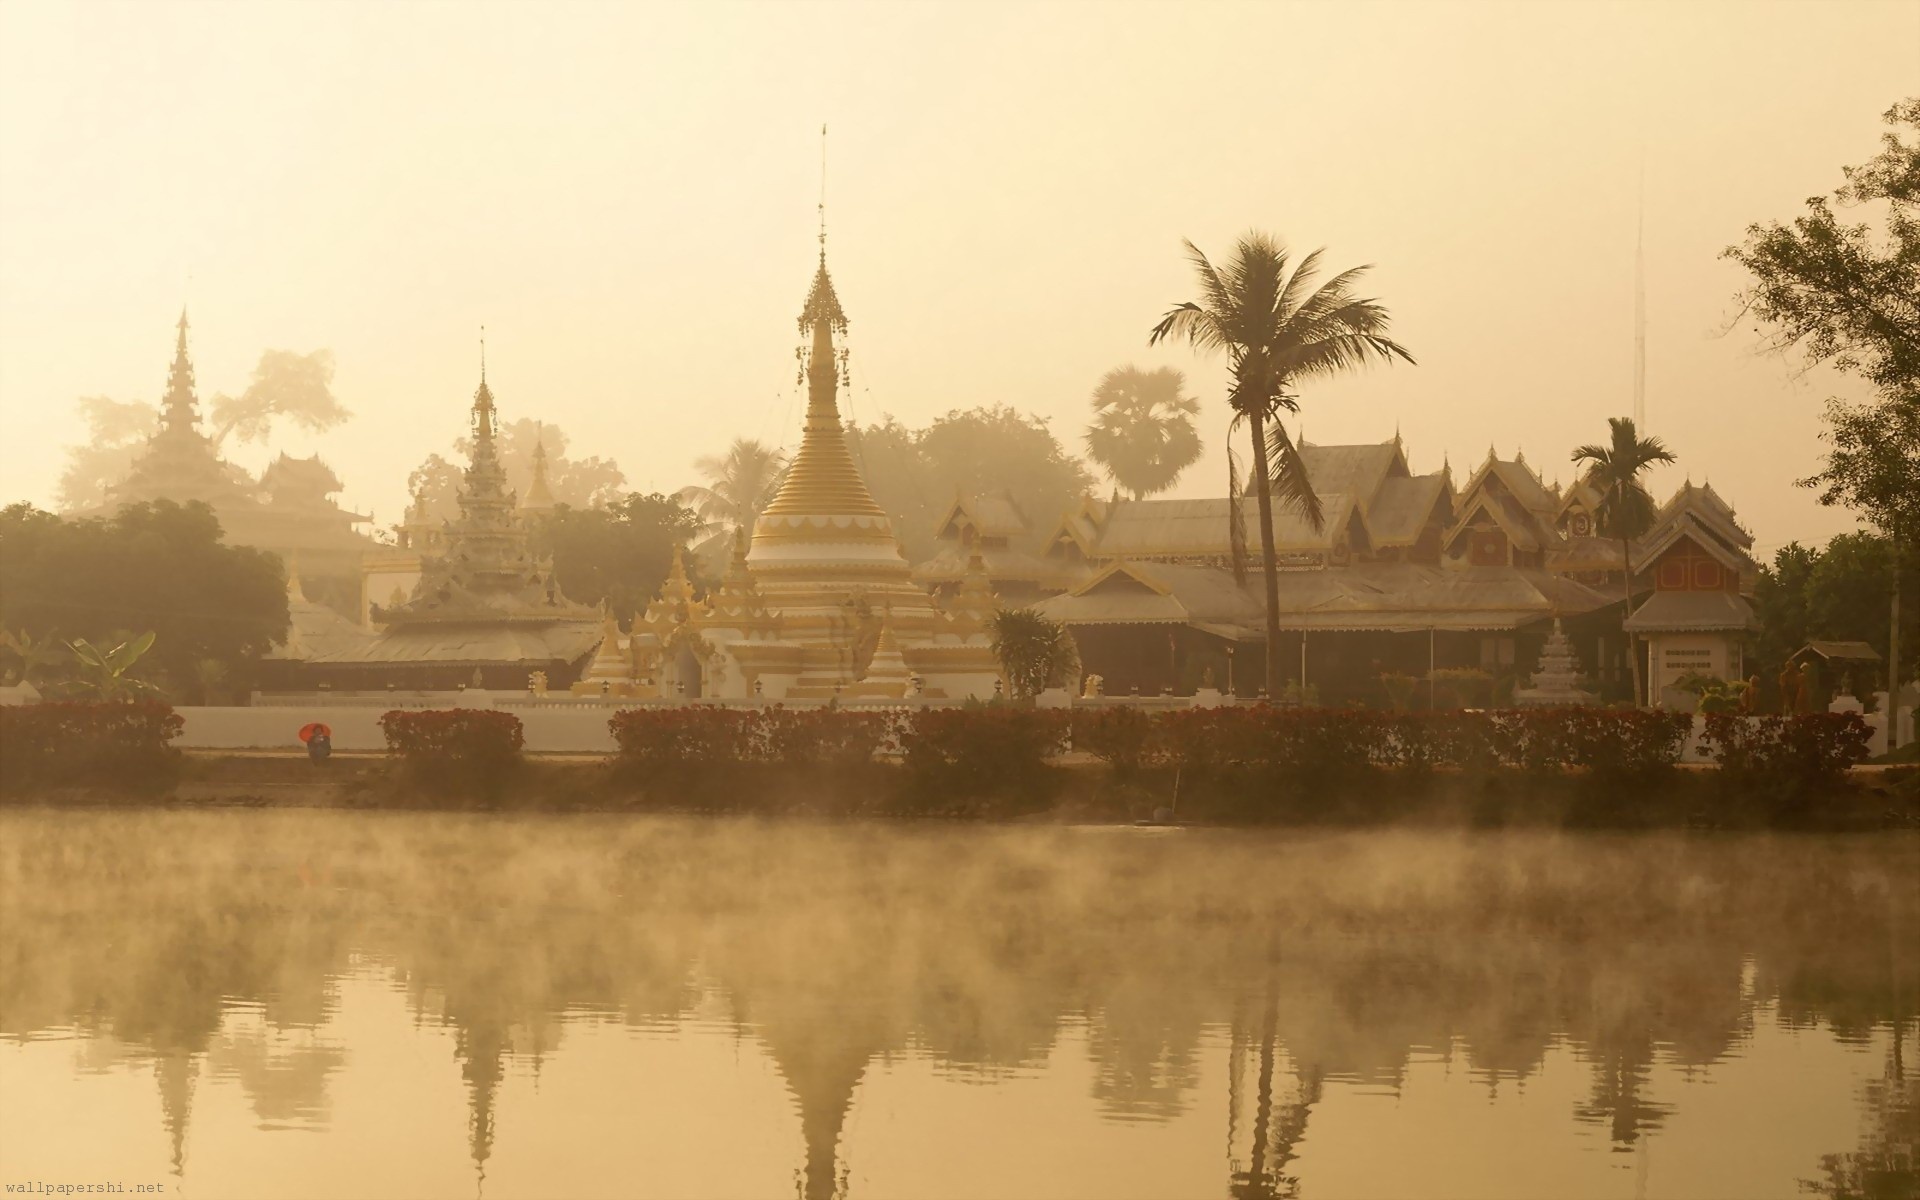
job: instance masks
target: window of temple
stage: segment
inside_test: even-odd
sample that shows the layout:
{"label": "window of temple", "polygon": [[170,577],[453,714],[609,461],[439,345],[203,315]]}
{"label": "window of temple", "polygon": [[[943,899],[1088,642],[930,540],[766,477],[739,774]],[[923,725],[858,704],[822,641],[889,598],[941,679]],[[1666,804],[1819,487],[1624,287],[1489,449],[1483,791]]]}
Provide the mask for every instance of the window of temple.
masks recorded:
{"label": "window of temple", "polygon": [[1470,563],[1480,566],[1502,565],[1507,562],[1507,542],[1504,534],[1497,529],[1483,529],[1475,528],[1470,534]]}

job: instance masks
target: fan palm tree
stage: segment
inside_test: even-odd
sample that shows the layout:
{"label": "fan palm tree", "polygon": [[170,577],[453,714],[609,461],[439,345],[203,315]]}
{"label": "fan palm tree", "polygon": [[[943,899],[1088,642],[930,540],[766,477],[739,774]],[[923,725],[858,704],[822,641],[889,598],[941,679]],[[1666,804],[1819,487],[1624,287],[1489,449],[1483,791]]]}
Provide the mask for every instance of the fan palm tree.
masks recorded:
{"label": "fan palm tree", "polygon": [[1090,459],[1105,469],[1116,485],[1129,491],[1136,500],[1169,489],[1201,453],[1201,444],[1192,419],[1199,411],[1199,401],[1184,395],[1185,379],[1180,371],[1167,367],[1146,371],[1131,365],[1108,371],[1090,398],[1096,419],[1084,434]]}
{"label": "fan palm tree", "polygon": [[[1639,477],[1654,463],[1674,463],[1675,457],[1657,437],[1640,437],[1631,417],[1609,418],[1610,441],[1607,445],[1587,444],[1572,450],[1571,461],[1588,466],[1587,481],[1601,496],[1596,519],[1599,534],[1619,540],[1623,558],[1623,624],[1632,607],[1633,573],[1630,550],[1631,540],[1644,534],[1654,521],[1655,504]],[[1624,629],[1636,707],[1642,702],[1643,688],[1642,674],[1634,636]]]}
{"label": "fan palm tree", "polygon": [[1243,421],[1250,427],[1254,461],[1251,481],[1257,497],[1266,593],[1266,668],[1268,689],[1276,688],[1281,676],[1278,617],[1278,574],[1273,535],[1273,497],[1296,506],[1316,531],[1325,524],[1322,509],[1297,448],[1280,422],[1280,414],[1300,411],[1295,387],[1302,381],[1333,377],[1377,359],[1415,361],[1408,351],[1388,337],[1389,315],[1376,300],[1358,297],[1353,289],[1368,267],[1346,270],[1316,285],[1323,250],[1315,250],[1294,263],[1283,243],[1257,230],[1242,236],[1224,269],[1217,269],[1191,241],[1184,243],[1201,287],[1201,300],[1176,305],[1151,331],[1150,345],[1169,337],[1186,339],[1195,349],[1228,352],[1230,367],[1228,400],[1233,416],[1229,431],[1229,526],[1236,578],[1244,571],[1244,529],[1239,513],[1240,475],[1232,448],[1233,433]]}
{"label": "fan palm tree", "polygon": [[707,479],[707,484],[683,487],[675,497],[693,509],[705,525],[703,532],[709,537],[752,526],[762,509],[772,500],[785,478],[788,462],[784,453],[752,439],[736,438],[725,455],[703,457],[695,461],[695,468]]}

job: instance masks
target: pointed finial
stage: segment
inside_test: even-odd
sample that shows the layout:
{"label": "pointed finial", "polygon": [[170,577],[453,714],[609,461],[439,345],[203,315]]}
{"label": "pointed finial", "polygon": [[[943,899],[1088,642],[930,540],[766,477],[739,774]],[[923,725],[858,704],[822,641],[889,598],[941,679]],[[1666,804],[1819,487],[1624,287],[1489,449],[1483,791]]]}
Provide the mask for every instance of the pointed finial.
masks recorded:
{"label": "pointed finial", "polygon": [[481,323],[479,344],[480,354],[480,375],[482,384],[486,382],[486,341],[485,326]]}
{"label": "pointed finial", "polygon": [[821,157],[820,198],[818,206],[819,229],[818,236],[821,262],[824,266],[825,256],[826,229],[824,213],[826,193],[827,148],[827,126],[824,122],[821,128]]}

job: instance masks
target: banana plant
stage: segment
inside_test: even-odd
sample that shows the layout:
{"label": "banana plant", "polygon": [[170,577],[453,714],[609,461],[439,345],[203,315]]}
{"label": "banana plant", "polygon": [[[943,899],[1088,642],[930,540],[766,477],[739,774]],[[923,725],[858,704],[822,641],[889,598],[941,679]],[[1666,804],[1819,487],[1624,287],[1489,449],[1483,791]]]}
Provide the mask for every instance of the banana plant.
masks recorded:
{"label": "banana plant", "polygon": [[25,682],[44,682],[50,670],[62,664],[67,656],[61,653],[63,645],[55,634],[51,633],[35,638],[24,629],[14,631],[0,630],[0,650],[18,663],[18,679]]}
{"label": "banana plant", "polygon": [[154,694],[159,690],[150,683],[127,673],[153,645],[156,633],[149,631],[105,651],[85,639],[77,638],[67,644],[75,659],[79,674],[73,686],[78,693],[102,700],[119,700]]}

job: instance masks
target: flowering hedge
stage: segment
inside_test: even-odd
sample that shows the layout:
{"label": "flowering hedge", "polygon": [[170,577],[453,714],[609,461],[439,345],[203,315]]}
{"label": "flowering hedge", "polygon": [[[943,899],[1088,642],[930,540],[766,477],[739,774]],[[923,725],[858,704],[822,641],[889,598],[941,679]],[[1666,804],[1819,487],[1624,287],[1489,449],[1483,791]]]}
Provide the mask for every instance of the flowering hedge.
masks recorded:
{"label": "flowering hedge", "polygon": [[1556,771],[1571,767],[1601,774],[1630,774],[1661,769],[1676,763],[1692,721],[1687,714],[1656,710],[1623,710],[1588,708],[1398,713],[1346,709],[1238,706],[1168,711],[1152,715],[1120,707],[1074,713],[1073,744],[1124,771],[1147,766],[1175,766],[1188,770],[1253,769],[1321,778],[1356,774],[1373,768]]}
{"label": "flowering hedge", "polygon": [[484,770],[510,766],[518,762],[524,742],[522,723],[515,714],[493,710],[456,709],[452,710],[393,710],[383,714],[379,721],[390,752],[417,766],[432,768],[460,767]]}
{"label": "flowering hedge", "polygon": [[1705,717],[1702,744],[1727,775],[1741,780],[1765,778],[1799,782],[1833,779],[1867,758],[1871,731],[1858,713],[1825,713],[1753,717],[1713,712]]}
{"label": "flowering hedge", "polygon": [[890,714],[824,709],[736,709],[707,705],[685,707],[624,709],[607,722],[623,760],[632,765],[659,768],[739,763],[821,766],[844,766],[867,763],[892,733]]}
{"label": "flowering hedge", "polygon": [[976,800],[986,797],[1008,798],[1035,794],[1045,779],[1044,760],[1062,751],[1068,726],[1065,712],[1010,705],[990,705],[952,709],[925,709],[910,715],[899,735],[904,758],[919,785],[921,805],[938,805],[943,799]]}
{"label": "flowering hedge", "polygon": [[94,784],[138,790],[159,790],[169,786],[177,775],[179,752],[168,744],[182,731],[184,720],[164,701],[150,699],[125,702],[55,702],[0,707],[0,777],[10,789],[39,785]]}

